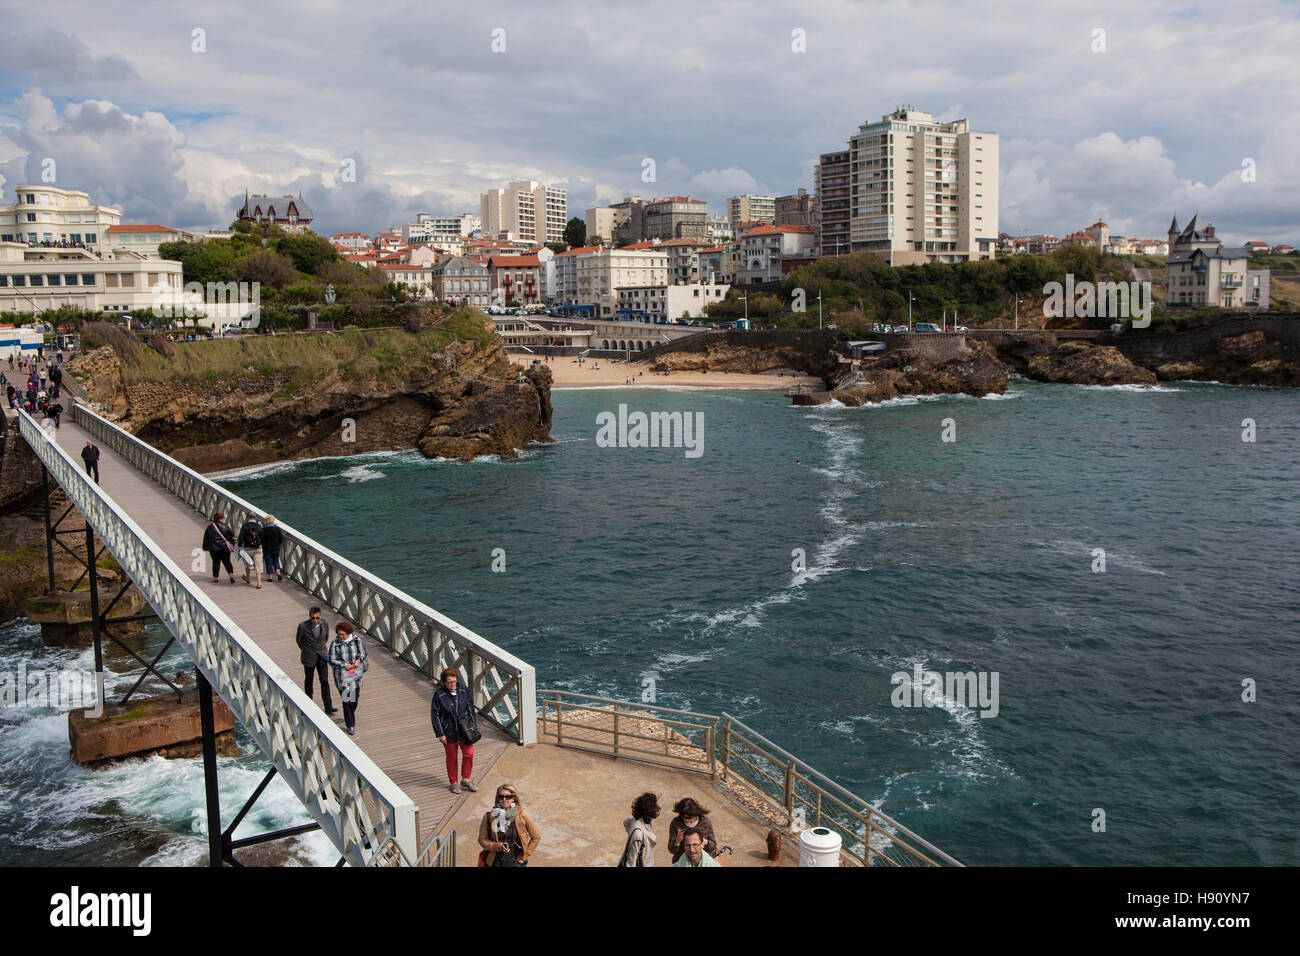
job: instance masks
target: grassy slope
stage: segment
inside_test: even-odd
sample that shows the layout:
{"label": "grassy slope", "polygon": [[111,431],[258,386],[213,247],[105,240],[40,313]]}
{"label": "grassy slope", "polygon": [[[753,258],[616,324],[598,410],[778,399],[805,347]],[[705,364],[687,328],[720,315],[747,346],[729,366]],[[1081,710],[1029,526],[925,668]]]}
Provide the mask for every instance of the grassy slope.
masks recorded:
{"label": "grassy slope", "polygon": [[422,371],[441,367],[439,355],[457,337],[487,344],[495,338],[495,331],[478,310],[461,310],[448,316],[437,328],[411,333],[401,329],[354,330],[325,335],[261,335],[235,339],[170,344],[171,356],[143,347],[136,358],[122,358],[123,376],[127,384],[178,381],[212,381],[241,374],[251,368],[268,377],[287,375],[291,381],[287,394],[336,372],[343,380],[375,379],[380,385],[397,384]]}

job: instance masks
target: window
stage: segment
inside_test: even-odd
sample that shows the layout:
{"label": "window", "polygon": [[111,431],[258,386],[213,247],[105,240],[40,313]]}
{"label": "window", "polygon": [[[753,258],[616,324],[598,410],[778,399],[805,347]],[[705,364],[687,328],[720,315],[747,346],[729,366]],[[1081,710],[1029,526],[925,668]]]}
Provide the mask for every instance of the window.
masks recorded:
{"label": "window", "polygon": [[30,193],[26,195],[26,202],[29,204],[35,204],[36,200],[35,199],[35,195]]}
{"label": "window", "polygon": [[123,273],[121,276],[121,286],[125,288],[134,287],[134,275],[130,273]]}
{"label": "window", "polygon": [[7,287],[9,283],[8,276],[6,275],[0,274],[0,287]]}
{"label": "window", "polygon": [[14,275],[12,283],[14,287],[22,287],[26,285],[26,277],[22,275]]}
{"label": "window", "polygon": [[93,233],[85,233],[85,243],[93,244],[97,242],[97,234]]}
{"label": "window", "polygon": [[61,276],[58,274],[52,274],[48,276],[48,285],[53,286],[61,286]]}
{"label": "window", "polygon": [[36,213],[25,213],[25,221],[31,223],[36,222]]}
{"label": "window", "polygon": [[105,273],[105,282],[106,288],[118,288],[118,273]]}
{"label": "window", "polygon": [[63,277],[64,285],[69,286],[76,286],[78,283],[78,274],[65,274]]}
{"label": "window", "polygon": [[82,274],[81,278],[83,286],[96,286],[96,278],[94,274]]}

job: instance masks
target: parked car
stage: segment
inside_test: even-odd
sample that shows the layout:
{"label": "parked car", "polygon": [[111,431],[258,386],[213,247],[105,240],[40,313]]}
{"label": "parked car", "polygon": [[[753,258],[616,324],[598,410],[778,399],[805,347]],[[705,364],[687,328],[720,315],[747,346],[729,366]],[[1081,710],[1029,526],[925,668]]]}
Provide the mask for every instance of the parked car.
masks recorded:
{"label": "parked car", "polygon": [[915,331],[919,333],[939,333],[941,330],[937,324],[925,322],[918,322],[915,326]]}
{"label": "parked car", "polygon": [[969,331],[968,327],[962,326],[955,326],[953,330],[960,332],[964,332]]}

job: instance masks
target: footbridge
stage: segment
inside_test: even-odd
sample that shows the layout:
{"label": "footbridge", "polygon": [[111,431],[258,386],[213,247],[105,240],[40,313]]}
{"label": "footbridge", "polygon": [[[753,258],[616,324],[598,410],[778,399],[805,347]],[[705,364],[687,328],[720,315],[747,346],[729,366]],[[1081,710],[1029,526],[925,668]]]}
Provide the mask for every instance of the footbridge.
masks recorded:
{"label": "footbridge", "polygon": [[[288,525],[281,524],[285,581],[256,588],[212,582],[199,543],[210,516],[219,509],[237,529],[254,506],[77,403],[58,430],[19,411],[21,433],[51,477],[57,482],[196,667],[202,713],[210,854],[213,865],[236,862],[231,853],[242,846],[319,828],[339,851],[339,864],[428,866],[454,862],[454,843],[443,836],[465,798],[449,792],[442,753],[429,724],[429,701],[444,667],[457,668],[482,718],[483,739],[475,747],[476,778],[515,744],[535,744],[537,707],[534,668]],[[327,608],[326,620],[348,619],[366,641],[371,667],[363,682],[354,739],[304,693],[294,629],[312,603]],[[227,704],[274,768],[223,832],[217,791],[212,692]],[[288,830],[236,840],[235,829],[274,775],[281,777],[315,822]],[[85,475],[79,455],[89,438],[101,449],[99,485]],[[90,573],[98,670],[101,634],[96,574]]]}

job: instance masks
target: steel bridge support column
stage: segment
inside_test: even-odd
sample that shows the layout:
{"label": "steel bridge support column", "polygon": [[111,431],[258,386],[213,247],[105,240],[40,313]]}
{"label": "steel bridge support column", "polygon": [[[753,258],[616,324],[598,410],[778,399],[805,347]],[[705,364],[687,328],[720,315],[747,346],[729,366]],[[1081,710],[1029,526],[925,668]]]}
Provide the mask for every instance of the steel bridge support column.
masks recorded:
{"label": "steel bridge support column", "polygon": [[94,653],[97,681],[103,681],[103,663],[101,623],[99,607],[98,576],[96,572],[93,530],[87,520],[85,527],[85,540],[90,594]]}
{"label": "steel bridge support column", "polygon": [[199,695],[209,841],[211,867],[220,868],[223,862],[223,834],[221,823],[216,756],[215,727],[212,687],[202,672],[196,668],[196,672]]}
{"label": "steel bridge support column", "polygon": [[54,538],[51,522],[50,493],[49,484],[49,475],[47,467],[42,462],[42,485],[44,512],[44,518],[47,546],[47,554],[49,585],[47,593],[52,594],[56,591],[55,578],[54,556],[53,552]]}

